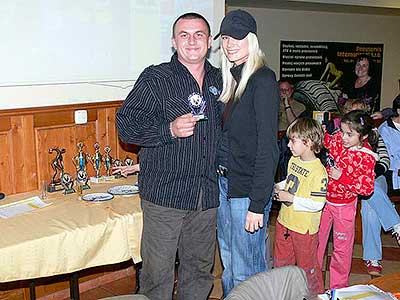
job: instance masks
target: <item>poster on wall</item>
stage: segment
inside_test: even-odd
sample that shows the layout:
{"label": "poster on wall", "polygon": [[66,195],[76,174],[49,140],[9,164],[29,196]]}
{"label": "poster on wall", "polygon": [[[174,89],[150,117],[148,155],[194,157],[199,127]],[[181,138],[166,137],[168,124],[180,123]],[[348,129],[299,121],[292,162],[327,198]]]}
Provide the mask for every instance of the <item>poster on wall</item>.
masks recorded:
{"label": "poster on wall", "polygon": [[380,102],[383,56],[383,44],[362,43],[323,42],[307,41],[280,41],[280,79],[290,79],[295,85],[294,99],[304,103],[310,110],[329,111],[339,111],[342,105],[349,99],[362,99],[368,106],[371,113],[380,109]]}

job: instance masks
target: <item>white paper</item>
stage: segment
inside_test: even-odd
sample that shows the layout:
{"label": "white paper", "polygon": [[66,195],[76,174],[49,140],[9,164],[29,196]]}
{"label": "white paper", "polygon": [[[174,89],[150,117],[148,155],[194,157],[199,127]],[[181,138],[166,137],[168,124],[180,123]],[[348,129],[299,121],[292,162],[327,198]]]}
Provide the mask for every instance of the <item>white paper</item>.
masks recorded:
{"label": "white paper", "polygon": [[45,207],[50,205],[53,203],[47,203],[42,201],[38,196],[35,196],[30,198],[12,203],[7,204],[0,206],[0,218],[4,218],[4,219],[12,217],[31,211]]}
{"label": "white paper", "polygon": [[332,294],[330,299],[326,294],[317,296],[321,299],[326,300],[332,299],[333,300],[349,300],[356,299],[379,300],[389,300],[394,299],[394,300],[398,299],[390,293],[385,292],[373,285],[354,285],[356,286],[345,287],[347,288],[336,289],[332,290]]}

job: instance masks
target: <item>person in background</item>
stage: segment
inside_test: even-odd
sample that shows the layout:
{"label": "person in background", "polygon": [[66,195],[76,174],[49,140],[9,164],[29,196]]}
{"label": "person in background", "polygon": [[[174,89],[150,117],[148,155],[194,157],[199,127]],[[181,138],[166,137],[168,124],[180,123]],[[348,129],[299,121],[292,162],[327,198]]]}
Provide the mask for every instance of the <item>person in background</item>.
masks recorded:
{"label": "person in background", "polygon": [[[380,262],[382,258],[382,250],[381,231],[382,227],[386,231],[394,230],[394,232],[400,232],[400,219],[399,215],[392,204],[387,194],[388,186],[384,175],[388,170],[390,165],[390,161],[387,149],[384,141],[375,128],[375,132],[378,136],[377,144],[371,144],[372,149],[378,156],[375,166],[375,174],[374,191],[372,195],[365,197],[361,197],[361,205],[362,227],[363,232],[362,236],[363,254],[363,259],[367,269],[368,274],[381,277],[383,268]],[[347,101],[344,108],[347,112],[358,109],[368,111],[368,106],[361,100],[355,99],[351,101]]]}
{"label": "person in background", "polygon": [[[384,122],[378,129],[378,130],[384,141],[387,148],[390,160],[390,166],[389,171],[384,174],[386,178],[388,187],[390,191],[395,191],[397,192],[400,188],[400,93],[394,100],[392,106],[393,116]],[[400,244],[400,230],[399,226],[394,226],[392,233],[393,237],[396,238],[398,243]]]}
{"label": "person in background", "polygon": [[297,101],[293,98],[294,90],[294,85],[291,80],[287,79],[280,79],[279,82],[280,97],[279,118],[278,116],[279,122],[279,131],[286,131],[288,127],[296,118],[300,117],[302,113],[306,111],[306,107],[301,103]]}
{"label": "person in background", "polygon": [[360,99],[368,105],[370,114],[374,112],[379,111],[379,107],[380,103],[379,98],[379,87],[378,83],[376,79],[373,75],[373,63],[371,59],[368,55],[362,54],[357,57],[355,67],[355,72],[356,78],[354,82],[344,88],[342,97],[350,99]]}
{"label": "person in background", "polygon": [[281,208],[276,223],[274,255],[274,267],[280,267],[295,264],[305,270],[311,295],[316,295],[324,292],[324,287],[321,267],[317,262],[318,232],[322,209],[325,203],[328,179],[325,168],[316,156],[321,150],[323,146],[323,131],[321,126],[315,119],[301,118],[294,121],[287,130],[289,141],[288,145],[293,155],[289,162],[287,179],[275,185],[275,200],[282,202]]}
{"label": "person in background", "polygon": [[[142,266],[140,292],[153,300],[172,299],[176,255],[178,251],[180,262],[178,272],[177,299],[197,300],[206,300],[212,286],[212,278],[211,271],[214,261],[216,234],[216,215],[218,204],[218,189],[215,162],[216,147],[220,129],[220,118],[217,101],[221,88],[222,80],[220,72],[205,59],[211,45],[210,26],[204,17],[196,13],[189,13],[179,16],[173,25],[171,42],[176,51],[169,62],[146,68],[139,77],[116,116],[118,132],[122,141],[141,146],[140,154],[140,171],[138,179],[143,215],[143,227],[141,245]],[[206,120],[199,121],[198,117],[192,115],[189,103],[194,101],[197,106],[199,100],[204,101]]]}
{"label": "person in background", "polygon": [[340,288],[348,286],[348,282],[351,266],[354,238],[355,218],[358,195],[372,195],[374,184],[374,170],[376,155],[371,149],[370,143],[375,143],[376,135],[373,130],[374,124],[368,113],[361,110],[355,110],[344,115],[341,120],[341,129],[332,134],[326,133],[324,139],[324,144],[329,153],[329,164],[327,164],[328,182],[326,203],[322,213],[321,222],[319,231],[318,263],[322,265],[327,243],[332,226],[334,231],[333,240],[334,248],[330,264],[330,289]]}
{"label": "person in background", "polygon": [[[282,132],[286,131],[288,127],[292,122],[305,113],[306,107],[301,103],[297,101],[293,98],[294,90],[294,85],[290,79],[279,79],[280,100],[281,98],[278,117],[279,123],[279,131]],[[282,180],[286,178],[287,172],[287,168],[289,160],[291,156],[291,152],[287,145],[288,143],[288,138],[285,134],[281,134],[278,143],[280,152],[279,163],[279,179]]]}
{"label": "person in background", "polygon": [[217,37],[221,35],[223,89],[220,99],[225,105],[223,116],[223,129],[219,152],[219,173],[220,205],[218,209],[218,223],[217,230],[222,262],[224,267],[222,278],[223,292],[225,297],[232,288],[252,275],[266,270],[265,251],[266,228],[273,189],[275,173],[278,160],[278,149],[277,145],[279,92],[274,72],[266,66],[265,56],[260,49],[257,36],[256,20],[247,12],[242,10],[235,10],[228,13],[223,20]]}

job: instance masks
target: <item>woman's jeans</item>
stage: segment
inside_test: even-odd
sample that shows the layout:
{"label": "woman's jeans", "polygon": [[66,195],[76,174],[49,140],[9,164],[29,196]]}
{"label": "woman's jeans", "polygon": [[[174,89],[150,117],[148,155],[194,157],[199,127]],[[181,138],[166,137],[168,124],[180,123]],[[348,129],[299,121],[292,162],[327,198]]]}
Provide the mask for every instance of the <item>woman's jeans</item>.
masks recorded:
{"label": "woman's jeans", "polygon": [[220,205],[218,209],[217,228],[217,233],[222,263],[224,268],[222,279],[222,283],[224,295],[226,297],[232,288],[249,277],[259,272],[267,271],[267,265],[265,260],[266,232],[268,217],[272,202],[268,194],[269,201],[265,208],[264,219],[264,226],[255,233],[250,233],[245,230],[245,221],[250,203],[250,198],[227,198],[228,186],[228,179],[219,175]]}
{"label": "woman's jeans", "polygon": [[386,231],[390,230],[395,225],[400,223],[400,218],[389,198],[387,194],[387,184],[384,176],[380,176],[375,179],[374,192],[370,198],[366,200],[362,200],[361,214],[362,214],[363,245],[363,260],[382,260],[381,226]]}

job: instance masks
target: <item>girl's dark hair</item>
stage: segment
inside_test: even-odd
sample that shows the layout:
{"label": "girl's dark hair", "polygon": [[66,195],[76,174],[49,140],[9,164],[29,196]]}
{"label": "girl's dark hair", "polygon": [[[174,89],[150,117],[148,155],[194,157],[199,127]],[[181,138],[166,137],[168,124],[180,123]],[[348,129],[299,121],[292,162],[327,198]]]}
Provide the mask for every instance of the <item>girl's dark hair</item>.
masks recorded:
{"label": "girl's dark hair", "polygon": [[368,141],[371,146],[376,146],[378,139],[378,133],[374,130],[375,124],[373,120],[367,112],[363,110],[354,110],[349,112],[342,117],[341,122],[346,124],[353,130],[360,134],[361,139],[362,137],[367,136]]}

